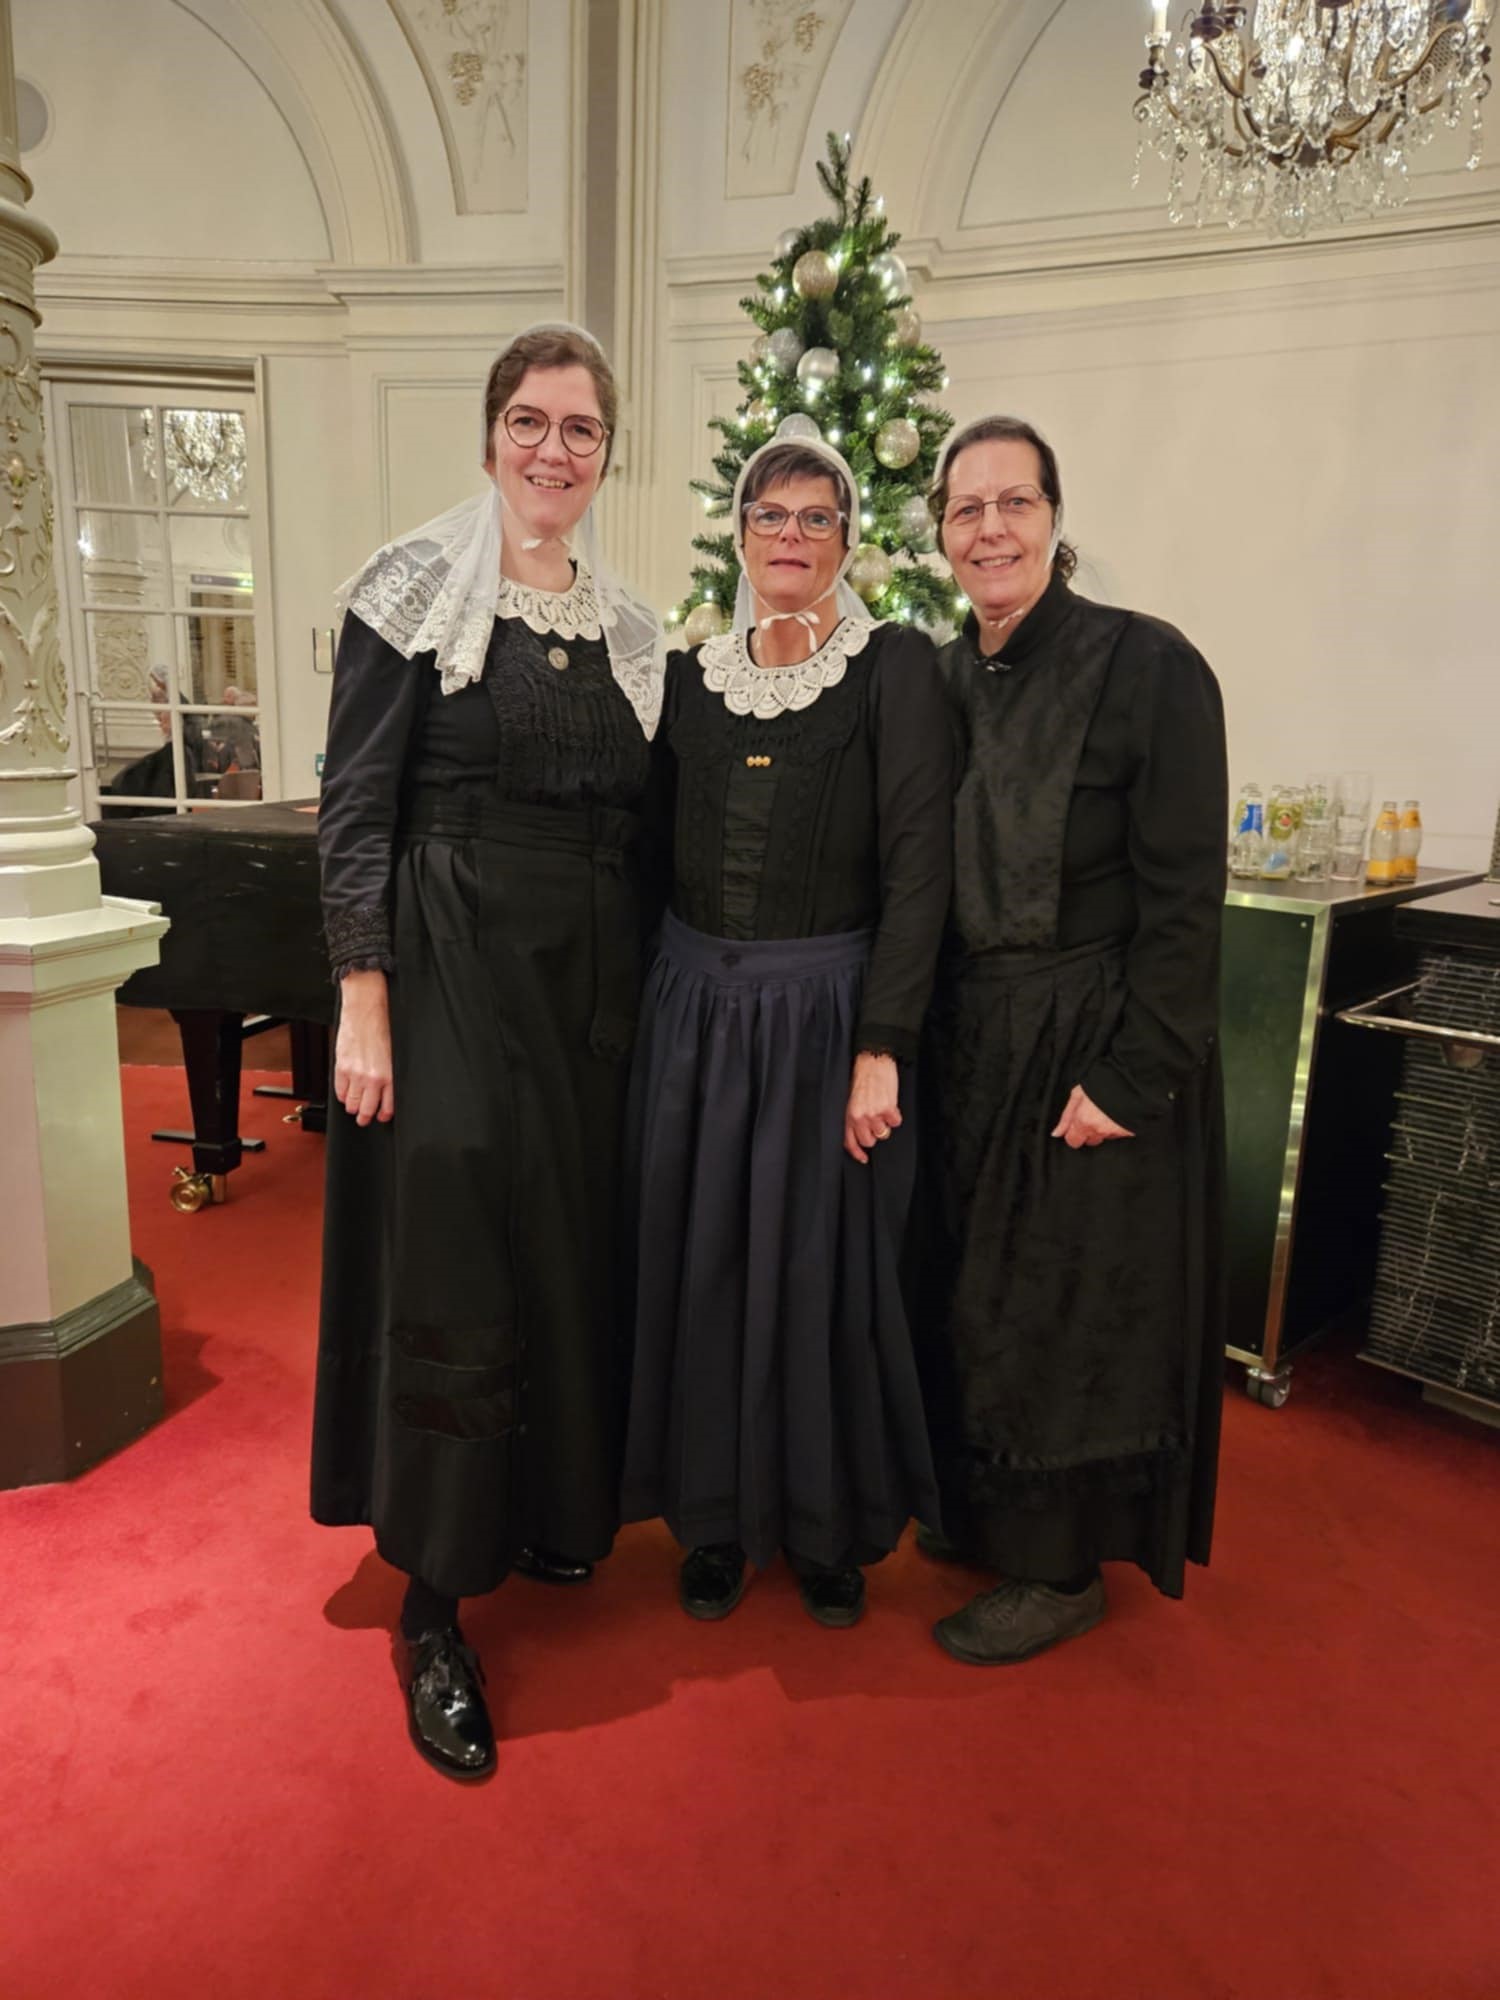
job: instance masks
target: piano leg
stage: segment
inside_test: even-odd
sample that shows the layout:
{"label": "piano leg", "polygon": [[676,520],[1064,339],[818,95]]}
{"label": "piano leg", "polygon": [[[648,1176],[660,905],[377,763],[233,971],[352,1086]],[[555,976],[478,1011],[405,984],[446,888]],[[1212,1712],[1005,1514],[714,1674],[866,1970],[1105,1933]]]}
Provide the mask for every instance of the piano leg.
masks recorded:
{"label": "piano leg", "polygon": [[259,1085],[253,1087],[256,1096],[277,1097],[297,1102],[300,1108],[289,1115],[285,1122],[299,1122],[305,1132],[326,1133],[329,1060],[329,1029],[322,1024],[293,1019],[287,1021],[290,1045],[292,1081],[290,1087]]}
{"label": "piano leg", "polygon": [[204,1205],[206,1200],[222,1200],[226,1191],[225,1177],[240,1165],[243,1152],[264,1150],[265,1141],[242,1138],[237,1130],[244,1016],[213,1010],[172,1010],[173,1017],[179,1028],[193,1119],[192,1131],[163,1130],[152,1134],[153,1140],[192,1145],[194,1173],[181,1178],[173,1193],[174,1205],[188,1211]]}

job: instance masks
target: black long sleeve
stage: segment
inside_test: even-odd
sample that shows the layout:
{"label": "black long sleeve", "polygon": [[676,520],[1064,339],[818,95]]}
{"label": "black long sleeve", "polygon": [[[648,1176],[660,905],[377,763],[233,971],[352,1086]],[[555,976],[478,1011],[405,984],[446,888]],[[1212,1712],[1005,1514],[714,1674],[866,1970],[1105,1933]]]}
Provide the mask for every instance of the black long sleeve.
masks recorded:
{"label": "black long sleeve", "polygon": [[880,913],[856,1034],[856,1047],[913,1059],[930,994],[952,883],[952,803],[957,774],[957,752],[953,719],[937,658],[929,642],[915,634],[896,634],[881,651],[873,676],[872,701],[876,757],[875,779],[881,900]]}
{"label": "black long sleeve", "polygon": [[325,938],[334,975],[358,965],[394,970],[390,907],[391,859],[402,783],[431,660],[407,660],[352,612],[345,619],[336,659],[318,823]]}
{"label": "black long sleeve", "polygon": [[1201,656],[1174,629],[1138,616],[1123,640],[1113,675],[1128,706],[1136,758],[1126,793],[1126,848],[1135,895],[1136,921],[1127,946],[1127,1004],[1108,1049],[1079,1081],[1092,1100],[1119,1123],[1134,1131],[1166,1112],[1191,1072],[1209,1054],[1219,1015],[1219,942],[1224,894],[1224,832],[1228,811],[1223,707],[1217,682]]}

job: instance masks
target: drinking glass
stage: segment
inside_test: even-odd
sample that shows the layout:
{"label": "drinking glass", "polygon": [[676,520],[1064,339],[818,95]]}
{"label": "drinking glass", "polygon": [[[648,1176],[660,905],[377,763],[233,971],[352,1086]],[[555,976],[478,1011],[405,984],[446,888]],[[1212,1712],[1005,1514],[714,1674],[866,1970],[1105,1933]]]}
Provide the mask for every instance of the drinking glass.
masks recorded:
{"label": "drinking glass", "polygon": [[1366,833],[1368,824],[1368,812],[1340,812],[1333,821],[1334,834],[1331,872],[1333,880],[1358,881],[1363,878]]}
{"label": "drinking glass", "polygon": [[1372,777],[1369,771],[1350,771],[1340,774],[1337,784],[1335,809],[1338,815],[1360,815],[1367,820],[1372,796]]}

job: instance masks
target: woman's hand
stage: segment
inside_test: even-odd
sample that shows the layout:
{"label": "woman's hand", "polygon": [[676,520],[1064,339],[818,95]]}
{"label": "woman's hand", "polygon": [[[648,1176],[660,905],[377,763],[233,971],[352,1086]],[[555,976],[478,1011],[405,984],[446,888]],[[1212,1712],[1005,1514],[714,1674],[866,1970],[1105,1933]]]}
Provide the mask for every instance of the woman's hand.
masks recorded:
{"label": "woman's hand", "polygon": [[387,978],[382,971],[355,971],[343,975],[340,1016],[335,1055],[334,1088],[339,1103],[364,1127],[374,1120],[390,1122],[394,1109],[393,1074]]}
{"label": "woman's hand", "polygon": [[893,1057],[862,1052],[856,1055],[845,1120],[844,1148],[860,1164],[868,1163],[869,1151],[903,1122],[898,1105],[898,1071]]}
{"label": "woman's hand", "polygon": [[1087,1095],[1081,1086],[1074,1086],[1060,1120],[1050,1136],[1064,1139],[1070,1148],[1094,1147],[1108,1140],[1131,1139],[1134,1134],[1108,1117]]}

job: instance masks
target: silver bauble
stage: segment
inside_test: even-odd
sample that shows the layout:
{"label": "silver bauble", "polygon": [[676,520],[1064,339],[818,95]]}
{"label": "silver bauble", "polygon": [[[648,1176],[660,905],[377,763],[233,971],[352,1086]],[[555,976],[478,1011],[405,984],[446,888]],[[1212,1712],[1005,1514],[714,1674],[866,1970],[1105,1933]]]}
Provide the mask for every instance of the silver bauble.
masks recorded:
{"label": "silver bauble", "polygon": [[729,620],[720,606],[712,602],[704,602],[697,605],[688,615],[682,627],[684,638],[689,646],[696,646],[728,630]]}
{"label": "silver bauble", "polygon": [[871,259],[868,267],[870,274],[888,294],[903,295],[909,291],[908,272],[903,260],[894,252],[888,250]]}
{"label": "silver bauble", "polygon": [[929,549],[935,543],[935,526],[926,500],[921,494],[915,494],[902,504],[899,517],[902,535],[908,545],[918,550]]}
{"label": "silver bauble", "polygon": [[775,256],[778,261],[784,261],[794,254],[802,233],[799,228],[788,228],[779,235],[775,244]]}
{"label": "silver bauble", "polygon": [[812,385],[826,386],[837,379],[840,368],[840,358],[833,349],[822,347],[813,347],[806,350],[797,364],[796,372],[798,381],[805,387]]}
{"label": "silver bauble", "polygon": [[912,348],[920,343],[922,336],[922,320],[914,307],[908,305],[898,308],[893,317],[892,337],[897,347]]}
{"label": "silver bauble", "polygon": [[758,424],[769,421],[773,408],[764,399],[757,397],[748,403],[745,407],[744,415],[750,422]]}
{"label": "silver bauble", "polygon": [[822,250],[809,250],[798,258],[793,268],[792,277],[793,288],[799,297],[805,300],[825,300],[833,296],[838,286],[838,270],[831,257]]}
{"label": "silver bauble", "polygon": [[861,543],[856,549],[847,574],[848,583],[863,600],[872,601],[880,595],[890,582],[893,570],[891,559],[883,549],[872,543]]}
{"label": "silver bauble", "polygon": [[914,422],[905,418],[894,418],[881,425],[877,432],[874,445],[875,455],[882,465],[893,470],[904,469],[916,459],[921,449],[920,434]]}
{"label": "silver bauble", "polygon": [[776,441],[804,441],[813,440],[822,441],[822,432],[814,419],[803,413],[792,413],[782,420],[776,431]]}
{"label": "silver bauble", "polygon": [[768,357],[770,350],[769,337],[764,333],[760,333],[752,340],[749,351],[749,359],[752,366],[764,363]]}
{"label": "silver bauble", "polygon": [[777,329],[768,336],[767,345],[769,359],[782,373],[789,374],[795,369],[804,351],[804,343],[799,333],[793,327],[783,327]]}

